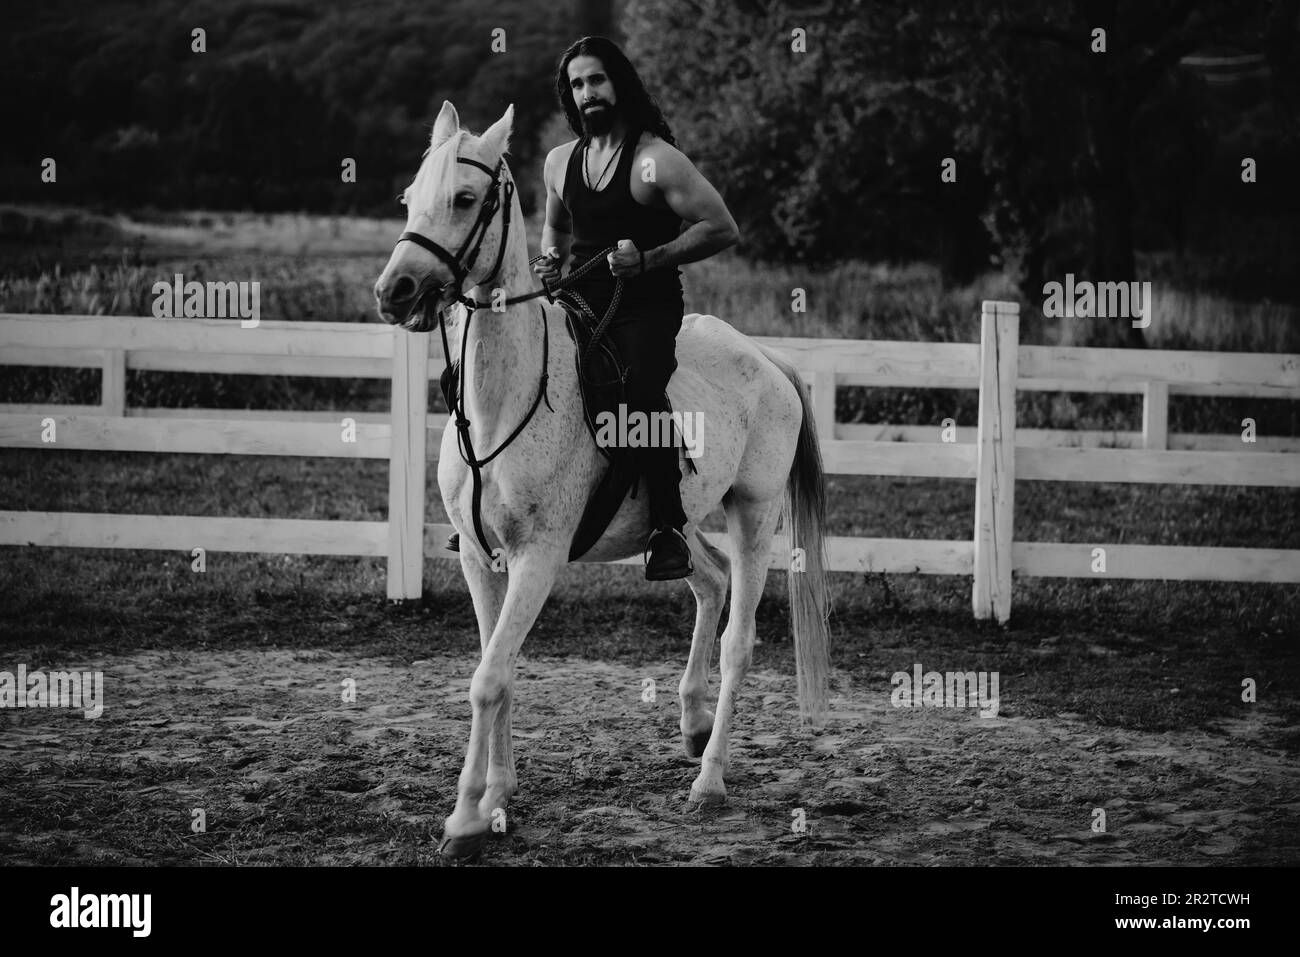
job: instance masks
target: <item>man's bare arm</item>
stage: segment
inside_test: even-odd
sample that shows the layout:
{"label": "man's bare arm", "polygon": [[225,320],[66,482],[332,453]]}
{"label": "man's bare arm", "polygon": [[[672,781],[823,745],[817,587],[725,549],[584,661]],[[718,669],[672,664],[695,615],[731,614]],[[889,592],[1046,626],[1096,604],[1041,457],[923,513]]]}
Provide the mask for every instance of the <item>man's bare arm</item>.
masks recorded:
{"label": "man's bare arm", "polygon": [[558,250],[561,265],[568,262],[572,241],[572,224],[571,217],[555,187],[558,179],[558,171],[563,169],[563,147],[558,147],[549,152],[544,165],[544,176],[546,196],[546,212],[541,241],[541,252],[553,247]]}
{"label": "man's bare arm", "polygon": [[680,151],[663,143],[657,143],[651,155],[655,158],[656,181],[668,206],[689,225],[677,238],[661,246],[645,251],[645,269],[674,266],[702,260],[735,244],[739,238],[738,227],[718,192]]}

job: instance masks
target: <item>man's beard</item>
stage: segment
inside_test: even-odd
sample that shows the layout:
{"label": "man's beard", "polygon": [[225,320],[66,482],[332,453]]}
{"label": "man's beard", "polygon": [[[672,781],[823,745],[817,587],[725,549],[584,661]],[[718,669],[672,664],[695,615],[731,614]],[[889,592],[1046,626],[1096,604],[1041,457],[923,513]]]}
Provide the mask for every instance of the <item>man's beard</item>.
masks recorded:
{"label": "man's beard", "polygon": [[605,103],[603,109],[599,108],[589,111],[585,107],[580,114],[584,133],[589,136],[603,136],[611,131],[618,117],[618,108]]}

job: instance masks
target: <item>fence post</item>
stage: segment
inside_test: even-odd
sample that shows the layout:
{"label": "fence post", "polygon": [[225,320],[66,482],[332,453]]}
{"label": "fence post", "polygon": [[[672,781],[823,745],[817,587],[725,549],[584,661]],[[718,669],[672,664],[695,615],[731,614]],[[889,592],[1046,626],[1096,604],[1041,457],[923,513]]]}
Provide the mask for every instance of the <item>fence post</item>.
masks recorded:
{"label": "fence post", "polygon": [[1168,446],[1168,383],[1159,381],[1148,381],[1144,385],[1143,422],[1143,449],[1165,450]]}
{"label": "fence post", "polygon": [[429,333],[407,333],[397,328],[393,332],[393,352],[388,520],[387,592],[388,600],[419,599],[422,593],[423,549],[426,473],[426,437]]}
{"label": "fence post", "polygon": [[107,349],[103,351],[101,397],[101,409],[104,416],[121,417],[125,415],[125,396],[126,392],[125,373],[125,351],[121,349]]}
{"label": "fence post", "polygon": [[975,513],[973,608],[976,619],[995,617],[1000,624],[1009,620],[1011,605],[1011,552],[1014,500],[1015,405],[1018,364],[1018,304],[1012,302],[982,301]]}
{"label": "fence post", "polygon": [[820,442],[828,442],[835,439],[836,385],[836,373],[834,369],[826,370],[816,369],[812,371],[810,386],[814,421]]}

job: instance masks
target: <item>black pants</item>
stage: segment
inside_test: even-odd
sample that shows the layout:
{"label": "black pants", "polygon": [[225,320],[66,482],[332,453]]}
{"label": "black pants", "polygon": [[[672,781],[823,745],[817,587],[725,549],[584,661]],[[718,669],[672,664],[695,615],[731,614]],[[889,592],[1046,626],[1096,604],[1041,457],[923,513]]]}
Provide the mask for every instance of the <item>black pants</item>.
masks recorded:
{"label": "black pants", "polygon": [[[628,412],[645,412],[653,423],[653,413],[666,413],[671,410],[665,394],[668,382],[677,365],[675,358],[675,338],[681,326],[681,317],[637,315],[631,307],[608,327],[606,334],[616,346],[621,358],[630,368],[626,385]],[[683,528],[687,520],[681,504],[680,487],[679,447],[650,445],[634,448],[633,458],[648,490],[651,528]],[[675,443],[679,439],[674,428],[673,435]]]}
{"label": "black pants", "polygon": [[[649,415],[670,410],[665,393],[668,382],[677,365],[675,358],[675,338],[681,326],[681,316],[649,315],[630,307],[607,327],[605,335],[616,344],[620,357],[630,370],[626,385],[628,412],[639,411]],[[679,486],[681,476],[678,447],[646,446],[634,448],[633,457],[637,470],[644,478],[649,497],[651,526],[655,529],[684,527],[687,519],[682,507]],[[456,386],[455,377],[459,371],[458,363],[455,368],[447,365],[441,376],[441,389],[449,411],[453,406]],[[674,440],[679,439],[674,428]]]}

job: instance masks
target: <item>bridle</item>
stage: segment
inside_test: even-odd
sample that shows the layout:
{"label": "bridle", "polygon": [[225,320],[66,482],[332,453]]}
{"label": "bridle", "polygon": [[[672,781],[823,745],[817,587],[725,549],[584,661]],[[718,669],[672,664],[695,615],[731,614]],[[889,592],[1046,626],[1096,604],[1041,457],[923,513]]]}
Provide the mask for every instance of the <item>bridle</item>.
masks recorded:
{"label": "bridle", "polygon": [[[482,302],[464,294],[463,287],[473,269],[492,221],[498,210],[502,209],[502,232],[493,269],[478,285],[489,284],[499,274],[508,242],[515,183],[506,175],[503,179],[504,160],[500,159],[494,169],[474,159],[459,156],[456,161],[481,169],[491,177],[491,183],[474,225],[455,254],[417,232],[404,231],[397,240],[412,242],[434,255],[452,271],[453,280],[435,288],[445,291],[450,284],[453,288],[452,301],[461,303],[467,308],[462,333],[461,358],[466,355],[469,326],[475,309],[490,307],[494,310],[544,296],[553,305],[559,289],[591,269],[616,247],[611,246],[568,274],[552,289],[544,278],[541,290],[495,302]],[[493,550],[487,541],[481,521],[482,468],[500,454],[524,429],[543,400],[554,413],[547,394],[549,374],[549,325],[539,303],[543,330],[543,362],[538,392],[531,407],[520,423],[493,453],[479,460],[474,455],[464,401],[467,373],[463,361],[451,410],[458,432],[458,449],[473,478],[472,513],[475,534],[489,564],[493,561]],[[588,352],[613,317],[622,294],[623,280],[619,278],[607,313],[588,346]],[[446,366],[451,366],[450,348],[445,330],[445,305],[437,312]],[[434,285],[426,285],[418,294],[411,311],[419,310]],[[589,315],[590,308],[574,293]],[[544,257],[530,259],[531,264]]]}
{"label": "bridle", "polygon": [[[502,231],[493,269],[479,285],[486,285],[499,274],[508,242],[515,183],[507,176],[503,178],[504,160],[499,160],[495,169],[470,158],[457,157],[457,162],[478,167],[490,176],[491,183],[476,220],[461,246],[454,254],[439,244],[416,232],[404,230],[397,242],[409,241],[430,252],[452,271],[453,301],[465,304],[466,311],[460,356],[465,357],[470,322],[474,309],[498,305],[479,301],[463,294],[463,287],[476,262],[488,231],[498,209],[502,209]],[[524,419],[494,452],[482,459],[475,457],[469,430],[470,422],[465,415],[465,369],[463,364],[451,410],[458,432],[458,447],[462,459],[471,470],[473,479],[472,515],[477,538],[489,563],[493,561],[493,551],[486,539],[481,520],[482,468],[498,455],[516,438],[531,419],[543,398],[552,410],[546,390],[549,377],[549,327],[542,310],[543,363],[537,396]],[[452,365],[446,331],[445,306],[437,312],[446,366]],[[553,295],[543,280],[543,290],[504,301],[506,306],[545,295],[554,304]],[[433,287],[427,286],[419,292],[411,312],[422,308],[423,301]],[[445,291],[449,284],[444,283],[440,288]]]}
{"label": "bridle", "polygon": [[[456,301],[461,301],[463,286],[475,265],[492,220],[500,207],[503,211],[502,234],[492,272],[481,283],[488,283],[499,274],[508,240],[512,208],[512,199],[515,187],[510,177],[504,180],[504,203],[501,196],[504,162],[500,159],[494,169],[476,160],[465,157],[457,157],[457,162],[478,167],[491,177],[489,191],[480,208],[478,217],[458,251],[454,255],[444,247],[417,232],[406,230],[399,236],[398,243],[405,241],[412,242],[431,253],[451,270],[453,277],[451,284],[454,288]],[[425,289],[420,297],[421,301],[429,290]],[[418,300],[414,309],[421,307]]]}
{"label": "bridle", "polygon": [[[508,298],[499,303],[476,300],[463,294],[463,287],[476,262],[492,220],[499,208],[502,212],[502,232],[493,269],[478,285],[488,285],[500,271],[508,242],[515,186],[511,178],[504,178],[504,203],[501,197],[504,160],[499,160],[495,169],[471,158],[457,156],[457,162],[474,166],[491,176],[490,186],[474,225],[455,254],[419,233],[407,230],[400,234],[397,242],[409,241],[431,253],[450,269],[453,275],[452,281],[436,287],[445,290],[450,284],[455,292],[450,301],[462,303],[471,312],[476,308],[500,308],[543,297],[555,305],[555,295],[567,284],[574,281],[601,262],[615,247],[611,246],[594,255],[580,267],[571,271],[553,287],[543,278],[541,290]],[[619,279],[604,322],[608,323],[617,308],[623,284]],[[435,287],[431,285],[420,290],[411,313],[419,309],[425,296]],[[530,266],[545,257],[539,255],[529,260]]]}
{"label": "bridle", "polygon": [[[404,230],[397,242],[409,241],[431,253],[452,271],[452,280],[437,287],[445,291],[449,285],[453,288],[452,302],[460,302],[470,311],[477,308],[508,306],[544,296],[554,305],[554,292],[543,279],[543,289],[524,295],[508,298],[502,304],[475,300],[463,294],[463,287],[475,265],[493,218],[499,208],[502,212],[502,231],[495,262],[491,271],[478,285],[488,285],[500,271],[508,243],[515,186],[512,179],[507,176],[503,182],[504,160],[499,160],[494,169],[472,158],[457,157],[457,162],[473,166],[488,174],[491,179],[488,193],[481,206],[478,217],[458,251],[454,254],[439,244],[417,232]],[[412,313],[419,309],[423,300],[434,287],[427,286],[420,291]],[[531,258],[530,265],[543,257]]]}

